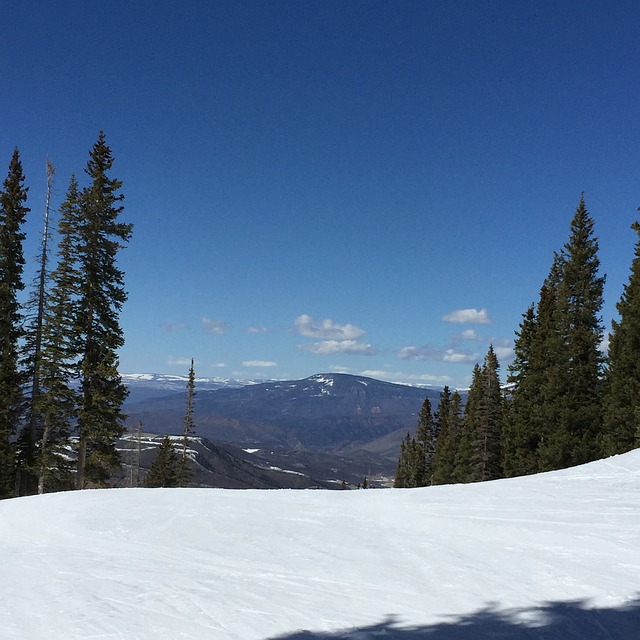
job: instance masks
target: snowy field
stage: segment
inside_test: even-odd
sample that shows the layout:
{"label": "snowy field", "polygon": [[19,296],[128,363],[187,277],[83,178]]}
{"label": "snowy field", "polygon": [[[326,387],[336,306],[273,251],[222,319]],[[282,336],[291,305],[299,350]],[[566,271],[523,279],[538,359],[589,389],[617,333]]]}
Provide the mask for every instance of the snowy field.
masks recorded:
{"label": "snowy field", "polygon": [[485,483],[410,490],[312,491],[242,491],[203,489],[123,489],[47,495],[0,502],[0,639],[5,640],[115,639],[120,640],[320,640],[339,639],[368,640],[597,639],[640,640],[640,450],[578,468],[531,477]]}

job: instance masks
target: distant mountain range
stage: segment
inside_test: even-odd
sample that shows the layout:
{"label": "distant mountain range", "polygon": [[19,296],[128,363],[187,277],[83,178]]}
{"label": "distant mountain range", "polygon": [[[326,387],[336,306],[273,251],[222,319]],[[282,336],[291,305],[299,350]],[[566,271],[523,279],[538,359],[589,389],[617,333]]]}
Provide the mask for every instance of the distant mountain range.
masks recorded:
{"label": "distant mountain range", "polygon": [[[374,475],[391,475],[395,469],[400,443],[407,431],[415,429],[418,413],[427,395],[436,409],[440,391],[384,382],[370,378],[343,374],[328,373],[315,375],[301,380],[264,382],[210,379],[197,379],[194,416],[197,435],[213,443],[231,445],[241,450],[255,450],[251,455],[254,461],[260,456],[284,458],[305,473],[323,457],[317,470],[324,481],[336,479],[331,469],[345,468],[345,460],[352,462],[358,474],[365,467]],[[144,432],[155,434],[180,434],[184,417],[187,377],[152,374],[123,375],[131,393],[125,407],[130,427],[142,423]]]}

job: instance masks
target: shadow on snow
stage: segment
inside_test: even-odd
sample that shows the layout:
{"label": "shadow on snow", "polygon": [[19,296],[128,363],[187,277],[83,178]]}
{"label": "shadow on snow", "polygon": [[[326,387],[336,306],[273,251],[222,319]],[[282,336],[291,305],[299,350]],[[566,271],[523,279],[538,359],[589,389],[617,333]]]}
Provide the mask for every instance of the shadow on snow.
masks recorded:
{"label": "shadow on snow", "polygon": [[274,640],[494,640],[638,640],[640,636],[640,596],[627,605],[616,609],[591,608],[584,601],[556,602],[547,603],[537,607],[504,611],[491,606],[473,613],[440,622],[417,627],[401,626],[393,616],[378,624],[334,632],[316,632],[302,630],[272,638]]}

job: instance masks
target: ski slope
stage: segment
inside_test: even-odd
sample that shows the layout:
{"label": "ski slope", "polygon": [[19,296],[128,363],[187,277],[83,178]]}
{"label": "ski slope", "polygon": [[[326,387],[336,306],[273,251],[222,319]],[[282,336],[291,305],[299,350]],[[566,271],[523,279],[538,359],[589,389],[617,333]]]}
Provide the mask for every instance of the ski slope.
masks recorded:
{"label": "ski slope", "polygon": [[243,491],[208,489],[119,489],[45,495],[0,502],[0,639],[5,640],[117,639],[122,640],[258,640],[379,639],[386,640],[515,638],[637,640],[640,634],[640,452],[636,451],[561,472],[487,483],[408,490],[314,491]]}

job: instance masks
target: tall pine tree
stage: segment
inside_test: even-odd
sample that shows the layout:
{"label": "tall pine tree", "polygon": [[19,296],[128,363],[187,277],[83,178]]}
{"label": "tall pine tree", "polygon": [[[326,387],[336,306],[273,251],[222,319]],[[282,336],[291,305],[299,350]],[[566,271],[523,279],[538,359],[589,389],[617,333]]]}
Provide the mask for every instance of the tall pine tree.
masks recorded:
{"label": "tall pine tree", "polygon": [[640,222],[636,222],[631,226],[638,236],[629,278],[617,307],[620,318],[612,322],[612,330],[610,336],[608,368],[606,378],[606,392],[604,402],[603,452],[606,456],[625,452],[640,446]]}
{"label": "tall pine tree", "polygon": [[19,155],[18,149],[14,149],[7,177],[0,192],[0,499],[15,495],[15,449],[13,438],[22,417],[22,387],[23,379],[18,365],[19,361],[18,342],[23,334],[18,293],[24,289],[23,276],[24,259],[23,252],[23,243],[25,235],[21,229],[29,210],[26,204],[28,188],[24,185],[25,180]]}
{"label": "tall pine tree", "polygon": [[189,441],[195,432],[195,426],[193,414],[194,410],[195,384],[195,378],[194,361],[192,357],[188,376],[186,402],[185,414],[183,424],[182,443],[180,457],[178,465],[179,486],[187,486],[192,479],[194,471],[188,454],[189,448]]}
{"label": "tall pine tree", "polygon": [[454,482],[455,461],[460,439],[462,426],[461,405],[461,397],[457,391],[451,392],[448,386],[445,386],[441,394],[435,417],[436,427],[438,434],[434,456],[432,475],[432,484],[446,484]]}
{"label": "tall pine tree", "polygon": [[111,473],[121,462],[114,443],[124,434],[122,406],[128,392],[118,372],[118,349],[124,345],[124,337],[119,322],[119,313],[127,297],[124,287],[124,275],[117,265],[116,259],[118,252],[130,238],[132,225],[119,222],[124,197],[119,191],[123,182],[108,176],[114,161],[102,131],[92,149],[85,171],[91,182],[80,194],[80,209],[82,216],[75,240],[78,266],[83,277],[80,283],[75,331],[83,340],[78,369],[80,382],[78,417],[79,448],[76,487],[105,485]]}
{"label": "tall pine tree", "polygon": [[594,235],[594,224],[582,196],[570,226],[570,239],[564,246],[564,261],[561,278],[557,291],[557,302],[554,321],[561,343],[553,355],[555,361],[547,379],[547,387],[553,386],[553,422],[547,422],[553,428],[542,447],[543,468],[562,468],[594,460],[601,455],[600,437],[602,426],[602,387],[604,357],[600,349],[603,337],[603,329],[600,316],[603,300],[604,277],[599,275],[598,242]]}

